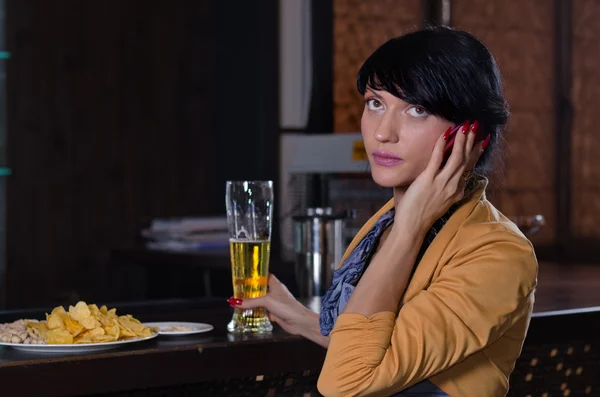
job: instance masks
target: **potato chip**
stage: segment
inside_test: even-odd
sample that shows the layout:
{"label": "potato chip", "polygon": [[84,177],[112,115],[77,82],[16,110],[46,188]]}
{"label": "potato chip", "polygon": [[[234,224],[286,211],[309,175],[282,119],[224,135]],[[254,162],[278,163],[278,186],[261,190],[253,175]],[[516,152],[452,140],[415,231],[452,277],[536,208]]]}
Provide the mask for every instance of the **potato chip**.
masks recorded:
{"label": "potato chip", "polygon": [[109,335],[99,335],[92,337],[92,339],[93,343],[99,343],[112,342],[117,341],[117,338],[115,336]]}
{"label": "potato chip", "polygon": [[100,313],[100,311],[96,304],[92,304],[87,306],[92,316],[97,317]]}
{"label": "potato chip", "polygon": [[73,344],[73,336],[66,329],[62,328],[58,328],[50,330],[46,333],[46,340],[48,344]]}
{"label": "potato chip", "polygon": [[75,307],[71,306],[69,308],[69,315],[74,319],[80,323],[84,328],[89,329],[93,329],[99,327],[100,323],[97,319],[93,317],[91,312],[86,303],[79,301]]}
{"label": "potato chip", "polygon": [[81,332],[85,330],[85,328],[77,321],[71,317],[68,313],[65,313],[61,315],[60,316],[64,324],[64,326],[71,335],[76,336],[80,334]]}
{"label": "potato chip", "polygon": [[60,314],[56,313],[57,314],[51,314],[47,319],[47,325],[48,329],[60,329],[65,327],[64,322]]}
{"label": "potato chip", "polygon": [[135,337],[137,337],[137,334],[130,328],[126,322],[123,322],[119,317],[118,322],[118,323],[120,330],[120,334],[122,338]]}
{"label": "potato chip", "polygon": [[143,337],[150,337],[154,335],[155,333],[155,331],[154,331],[148,327],[145,327],[141,335]]}
{"label": "potato chip", "polygon": [[106,334],[109,335],[114,336],[116,340],[118,340],[121,334],[119,325],[117,320],[111,319],[106,319],[104,320],[108,322],[105,325],[105,323],[101,321],[103,324],[103,328]]}
{"label": "potato chip", "polygon": [[92,337],[101,335],[105,335],[105,332],[103,328],[99,327],[96,328],[84,331],[81,335],[83,337]]}
{"label": "potato chip", "polygon": [[59,306],[55,308],[54,308],[52,312],[51,311],[51,315],[56,314],[62,314],[66,313],[66,312],[63,306]]}

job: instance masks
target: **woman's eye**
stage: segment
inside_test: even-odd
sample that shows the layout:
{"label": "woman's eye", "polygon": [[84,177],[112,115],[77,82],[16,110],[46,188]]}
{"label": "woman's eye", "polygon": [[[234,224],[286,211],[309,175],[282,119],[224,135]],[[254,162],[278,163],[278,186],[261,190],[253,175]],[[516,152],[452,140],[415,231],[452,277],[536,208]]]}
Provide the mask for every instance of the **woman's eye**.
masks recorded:
{"label": "woman's eye", "polygon": [[382,102],[380,100],[373,98],[366,100],[367,108],[368,106],[369,110],[382,110],[383,106]]}
{"label": "woman's eye", "polygon": [[412,106],[408,111],[408,112],[411,116],[418,117],[425,117],[430,114],[421,106]]}

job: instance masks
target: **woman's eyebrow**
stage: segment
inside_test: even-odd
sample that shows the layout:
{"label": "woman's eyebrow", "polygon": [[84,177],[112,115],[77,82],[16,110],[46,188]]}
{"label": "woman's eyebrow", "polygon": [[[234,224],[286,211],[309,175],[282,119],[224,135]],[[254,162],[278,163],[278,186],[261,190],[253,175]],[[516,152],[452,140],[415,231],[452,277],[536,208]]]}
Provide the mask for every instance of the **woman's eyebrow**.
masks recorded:
{"label": "woman's eyebrow", "polygon": [[374,91],[371,89],[367,89],[366,92],[369,93],[378,99],[382,99],[382,96],[378,94]]}

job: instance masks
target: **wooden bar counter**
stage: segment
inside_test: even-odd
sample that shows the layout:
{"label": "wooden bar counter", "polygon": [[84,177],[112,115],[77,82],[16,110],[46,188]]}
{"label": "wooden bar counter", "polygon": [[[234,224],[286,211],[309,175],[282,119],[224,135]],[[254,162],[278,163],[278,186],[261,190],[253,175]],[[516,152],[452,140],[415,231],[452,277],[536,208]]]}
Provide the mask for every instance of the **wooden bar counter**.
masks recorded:
{"label": "wooden bar counter", "polygon": [[[117,349],[84,354],[59,354],[22,352],[9,348],[0,348],[0,395],[31,396],[71,396],[75,395],[120,396],[317,396],[316,382],[325,354],[324,349],[300,337],[287,334],[276,326],[273,333],[265,336],[239,336],[228,334],[225,327],[233,312],[223,298],[204,298],[196,300],[170,300],[109,304],[121,314],[129,313],[142,321],[189,321],[209,323],[215,327],[213,331],[186,337],[158,337],[151,340],[125,345]],[[522,354],[512,375],[510,396],[600,396],[600,267],[541,264],[535,313]],[[0,324],[22,318],[43,318],[46,310],[0,311]]]}
{"label": "wooden bar counter", "polygon": [[[288,372],[300,375],[300,381],[305,378],[309,388],[313,387],[325,353],[324,349],[302,338],[287,334],[279,328],[267,336],[238,336],[227,333],[225,326],[231,318],[232,310],[223,299],[205,299],[200,300],[148,302],[137,304],[121,304],[109,305],[122,314],[128,313],[143,321],[192,321],[212,324],[215,328],[210,332],[182,337],[162,336],[146,341],[125,345],[117,349],[83,354],[68,354],[23,352],[9,348],[0,348],[0,384],[3,390],[9,390],[16,395],[60,396],[108,394],[115,395],[179,395],[186,389],[186,395],[218,395],[226,389],[241,386],[250,378],[254,387],[246,391],[236,390],[224,395],[261,395],[261,388],[267,393],[274,388],[283,390],[292,386],[288,380],[280,377]],[[0,314],[0,322],[6,322],[21,318],[44,318],[44,311],[29,311],[25,312],[4,312]],[[278,375],[277,379],[273,382],[270,375]],[[293,380],[295,387],[299,387],[298,380]],[[146,389],[157,389],[154,393]]]}

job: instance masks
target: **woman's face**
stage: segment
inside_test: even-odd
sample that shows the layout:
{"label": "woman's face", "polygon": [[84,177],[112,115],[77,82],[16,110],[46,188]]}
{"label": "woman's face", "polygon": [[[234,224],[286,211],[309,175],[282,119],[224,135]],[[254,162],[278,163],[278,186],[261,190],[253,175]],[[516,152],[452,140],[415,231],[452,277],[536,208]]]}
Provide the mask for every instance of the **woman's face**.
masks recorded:
{"label": "woman's face", "polygon": [[455,125],[442,118],[428,114],[425,109],[417,105],[412,105],[405,102],[386,91],[368,89],[364,94],[365,105],[361,121],[361,130],[374,181],[382,187],[394,187],[410,185],[420,173],[424,171],[431,157],[436,140],[450,127]]}

